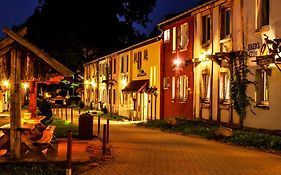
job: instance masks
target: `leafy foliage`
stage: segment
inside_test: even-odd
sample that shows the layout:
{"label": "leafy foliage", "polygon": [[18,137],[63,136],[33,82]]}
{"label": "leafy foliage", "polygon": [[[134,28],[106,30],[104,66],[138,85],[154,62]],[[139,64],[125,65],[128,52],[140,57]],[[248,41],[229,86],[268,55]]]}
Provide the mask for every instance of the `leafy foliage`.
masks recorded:
{"label": "leafy foliage", "polygon": [[78,67],[78,68],[82,69],[83,63],[140,41],[146,38],[141,34],[133,27],[133,23],[138,23],[144,25],[149,21],[148,15],[153,9],[155,5],[155,0],[149,0],[145,1],[137,0],[109,0],[105,1],[75,0],[39,0],[39,5],[33,15],[22,25],[28,27],[28,31],[27,38],[45,50],[68,67],[74,70]]}
{"label": "leafy foliage", "polygon": [[209,139],[215,139],[224,142],[228,142],[244,146],[249,146],[261,149],[280,152],[281,150],[281,138],[280,134],[278,135],[269,134],[261,131],[252,129],[251,131],[246,131],[237,129],[233,129],[233,135],[229,137],[218,137],[214,134],[218,127],[217,125],[202,121],[181,120],[177,119],[176,125],[171,125],[165,120],[153,120],[146,123],[140,123],[136,125],[141,126],[145,126],[151,128],[159,128],[162,130],[170,132],[179,132],[183,134],[190,135],[194,135],[202,137]]}
{"label": "leafy foliage", "polygon": [[246,93],[247,87],[250,82],[247,78],[247,74],[249,71],[247,65],[247,58],[248,58],[247,54],[243,52],[243,53],[238,56],[234,53],[230,56],[231,63],[230,64],[230,74],[231,72],[230,81],[230,95],[233,102],[233,105],[235,110],[239,116],[243,119],[246,117],[246,112],[247,108],[250,104],[250,99],[247,95]]}

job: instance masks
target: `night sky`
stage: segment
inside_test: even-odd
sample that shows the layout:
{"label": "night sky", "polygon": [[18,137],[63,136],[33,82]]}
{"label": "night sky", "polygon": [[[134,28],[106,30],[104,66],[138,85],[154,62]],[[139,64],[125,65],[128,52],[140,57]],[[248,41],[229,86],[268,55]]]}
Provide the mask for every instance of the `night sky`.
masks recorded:
{"label": "night sky", "polygon": [[[6,26],[10,28],[14,25],[18,25],[24,22],[28,17],[32,15],[33,12],[35,7],[37,6],[38,0],[0,0],[0,28],[1,30],[0,35],[0,39],[4,38],[4,34],[2,31],[3,27]],[[156,3],[156,7],[152,13],[150,15],[150,19],[153,21],[148,24],[148,25],[147,29],[137,26],[138,29],[142,32],[146,34],[149,34],[152,30],[159,22],[163,21],[166,14],[170,14],[184,11],[196,5],[197,0],[157,0]]]}

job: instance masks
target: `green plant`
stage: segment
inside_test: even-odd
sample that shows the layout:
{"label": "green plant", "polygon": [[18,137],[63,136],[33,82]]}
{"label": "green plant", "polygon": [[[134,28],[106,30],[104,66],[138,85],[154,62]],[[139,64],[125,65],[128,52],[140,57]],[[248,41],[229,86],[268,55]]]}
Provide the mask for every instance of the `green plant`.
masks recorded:
{"label": "green plant", "polygon": [[79,108],[82,109],[86,106],[85,105],[83,101],[80,101],[79,104]]}
{"label": "green plant", "polygon": [[243,53],[231,53],[230,56],[230,75],[231,73],[230,80],[230,94],[233,104],[233,106],[240,118],[240,122],[241,126],[243,125],[243,121],[246,116],[246,112],[247,108],[250,104],[250,98],[251,97],[247,96],[246,91],[248,86],[251,82],[247,79],[247,73],[249,73],[249,70],[247,65],[247,61],[248,57],[246,52],[241,52]]}
{"label": "green plant", "polygon": [[40,115],[46,116],[45,117],[43,121],[41,121],[45,124],[46,124],[52,121],[52,108],[50,102],[45,99],[41,99],[43,100],[38,100],[39,114]]}
{"label": "green plant", "polygon": [[106,107],[106,106],[102,108],[101,111],[105,114],[109,113],[108,112],[107,108]]}
{"label": "green plant", "polygon": [[78,135],[78,126],[70,123],[69,121],[66,121],[62,119],[56,118],[54,118],[54,119],[51,124],[51,125],[55,125],[56,127],[56,137],[58,138],[62,138],[63,136],[63,138],[67,137],[67,133],[70,129],[72,132],[73,137],[77,137]]}

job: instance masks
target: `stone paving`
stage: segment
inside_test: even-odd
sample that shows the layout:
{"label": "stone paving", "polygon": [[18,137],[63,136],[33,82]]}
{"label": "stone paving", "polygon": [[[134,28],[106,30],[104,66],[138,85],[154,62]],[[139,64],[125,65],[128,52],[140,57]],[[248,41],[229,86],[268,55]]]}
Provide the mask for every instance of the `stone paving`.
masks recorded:
{"label": "stone paving", "polygon": [[117,125],[111,124],[111,133],[110,140],[113,154],[113,158],[83,174],[84,175],[281,175],[281,156],[252,149],[243,148],[236,146],[230,145],[193,137],[184,136],[172,133],[166,133],[161,131],[127,125]]}

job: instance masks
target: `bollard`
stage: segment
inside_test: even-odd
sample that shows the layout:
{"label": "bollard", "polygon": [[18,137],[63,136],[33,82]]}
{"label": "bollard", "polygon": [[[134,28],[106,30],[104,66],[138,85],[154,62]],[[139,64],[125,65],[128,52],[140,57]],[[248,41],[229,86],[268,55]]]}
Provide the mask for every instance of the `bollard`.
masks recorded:
{"label": "bollard", "polygon": [[109,142],[109,119],[107,119],[107,132],[106,132],[107,134],[106,139],[108,144]]}
{"label": "bollard", "polygon": [[72,130],[68,131],[68,135],[67,146],[67,164],[66,171],[66,175],[71,175],[72,173],[71,161],[72,157],[72,131],[70,131]]}
{"label": "bollard", "polygon": [[68,118],[67,113],[67,108],[66,106],[65,110],[66,122]]}
{"label": "bollard", "polygon": [[61,107],[61,117],[59,117],[63,119],[63,107]]}
{"label": "bollard", "polygon": [[73,108],[71,108],[71,122],[73,125]]}
{"label": "bollard", "polygon": [[99,137],[100,133],[100,116],[98,116],[98,130],[97,128],[98,132],[97,130],[98,133],[97,133]]}
{"label": "bollard", "polygon": [[106,127],[107,127],[105,123],[103,126],[103,137],[102,144],[103,142],[102,148],[103,146],[102,151],[103,156],[106,152]]}

